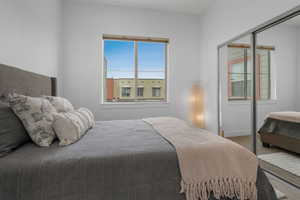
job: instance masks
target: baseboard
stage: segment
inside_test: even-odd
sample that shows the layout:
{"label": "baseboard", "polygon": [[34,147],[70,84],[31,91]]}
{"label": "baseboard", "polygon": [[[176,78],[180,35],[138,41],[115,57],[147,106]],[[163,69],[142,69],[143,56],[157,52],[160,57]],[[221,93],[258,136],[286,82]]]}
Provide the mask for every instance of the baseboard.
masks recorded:
{"label": "baseboard", "polygon": [[251,135],[251,131],[249,130],[232,130],[226,131],[225,129],[224,133],[225,137],[229,137],[244,136]]}

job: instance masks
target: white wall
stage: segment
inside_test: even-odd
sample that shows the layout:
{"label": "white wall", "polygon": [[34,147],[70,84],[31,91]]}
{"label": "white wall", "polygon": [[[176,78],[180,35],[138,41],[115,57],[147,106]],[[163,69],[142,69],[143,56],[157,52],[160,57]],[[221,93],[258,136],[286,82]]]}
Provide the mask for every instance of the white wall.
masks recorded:
{"label": "white wall", "polygon": [[[190,16],[140,9],[122,7],[110,6],[94,3],[84,3],[84,1],[69,1],[63,1],[63,56],[63,95],[71,100],[76,107],[85,106],[93,110],[98,120],[127,119],[167,115],[175,116],[186,119],[188,115],[188,92],[194,82],[199,82],[200,66],[199,52],[200,52],[199,40],[200,36],[198,16]],[[169,53],[170,85],[169,83],[170,104],[146,105],[101,105],[101,95],[102,87],[101,82],[102,74],[102,34],[111,34],[160,37],[170,38]]]}
{"label": "white wall", "polygon": [[45,1],[37,0],[0,0],[0,25],[1,29],[0,34],[0,63],[6,64],[22,68],[23,69],[50,76],[57,76],[59,61],[58,55],[59,43],[59,31],[60,9],[60,0],[43,0]]}
{"label": "white wall", "polygon": [[205,92],[205,103],[206,111],[205,115],[207,128],[216,133],[217,131],[217,52],[217,46],[222,43],[256,26],[290,9],[300,4],[299,0],[287,0],[283,1],[265,0],[227,0],[225,1],[215,1],[201,18],[200,26],[201,28],[201,40],[199,44],[201,45],[201,50],[199,54],[201,59],[201,73],[200,73]]}
{"label": "white wall", "polygon": [[[191,85],[201,77],[201,83],[205,88],[205,107],[206,113],[205,117],[207,128],[213,131],[217,131],[217,45],[299,4],[299,0],[274,1],[270,0],[237,0],[215,1],[200,19],[198,16],[189,16],[148,10],[101,5],[94,3],[80,3],[84,0],[71,1],[63,0],[63,12],[61,17],[60,0],[0,0],[0,62],[6,64],[17,66],[27,70],[51,76],[59,76],[60,94],[69,98],[77,106],[87,106],[95,111],[98,119],[122,119],[164,115],[171,115],[187,119],[188,111],[187,93]],[[108,106],[100,104],[101,96],[101,64],[102,48],[101,37],[102,33],[160,37],[170,37],[170,104],[165,105],[121,106]]]}
{"label": "white wall", "polygon": [[[296,110],[297,86],[297,34],[297,30],[295,27],[283,25],[279,25],[257,35],[257,43],[260,45],[271,46],[275,46],[275,51],[272,51],[271,68],[271,84],[276,87],[273,87],[273,99],[268,101],[258,101],[257,110],[257,127],[261,126],[267,114],[271,112],[281,111]],[[227,60],[225,60],[223,67],[226,70],[223,70],[222,89],[223,93],[222,98],[222,104],[223,128],[226,136],[232,136],[249,135],[251,132],[251,105],[249,101],[227,101]],[[250,37],[248,37],[249,42]]]}

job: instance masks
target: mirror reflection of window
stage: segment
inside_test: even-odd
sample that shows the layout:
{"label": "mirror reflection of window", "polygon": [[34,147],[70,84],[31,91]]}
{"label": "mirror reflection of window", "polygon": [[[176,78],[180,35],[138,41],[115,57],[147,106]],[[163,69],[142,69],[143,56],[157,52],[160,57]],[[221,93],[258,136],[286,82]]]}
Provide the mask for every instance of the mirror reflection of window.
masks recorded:
{"label": "mirror reflection of window", "polygon": [[228,94],[229,100],[241,100],[246,99],[248,95],[245,89],[247,86],[246,75],[247,77],[247,62],[245,62],[245,49],[243,48],[229,48],[229,52],[228,73]]}
{"label": "mirror reflection of window", "polygon": [[258,99],[263,100],[267,100],[271,98],[271,55],[270,50],[257,49],[258,62],[258,66],[257,72],[258,70],[258,74],[257,79],[258,77],[257,83],[259,84],[257,90],[257,95]]}
{"label": "mirror reflection of window", "polygon": [[[252,94],[251,87],[252,76],[250,48],[248,45],[243,45],[229,45],[228,50],[228,100],[246,100],[251,99]],[[271,49],[261,47],[257,50],[256,61],[257,59],[256,80],[256,90],[257,94],[256,95],[258,100],[270,100],[271,98],[271,52],[270,54]]]}

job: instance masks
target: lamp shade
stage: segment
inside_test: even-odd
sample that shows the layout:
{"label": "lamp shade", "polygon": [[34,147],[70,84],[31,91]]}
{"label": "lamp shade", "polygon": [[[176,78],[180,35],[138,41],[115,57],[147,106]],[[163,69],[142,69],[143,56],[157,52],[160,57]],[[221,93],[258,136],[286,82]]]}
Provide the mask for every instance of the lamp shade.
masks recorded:
{"label": "lamp shade", "polygon": [[198,84],[194,84],[191,89],[190,96],[189,95],[190,113],[190,119],[194,125],[200,128],[204,128],[205,123],[204,114],[203,95],[203,89]]}

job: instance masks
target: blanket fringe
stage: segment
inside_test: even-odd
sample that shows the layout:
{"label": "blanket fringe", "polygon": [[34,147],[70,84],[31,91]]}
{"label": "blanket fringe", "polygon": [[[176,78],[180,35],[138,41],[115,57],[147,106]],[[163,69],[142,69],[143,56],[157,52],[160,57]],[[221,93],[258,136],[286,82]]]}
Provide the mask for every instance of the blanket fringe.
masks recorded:
{"label": "blanket fringe", "polygon": [[240,200],[257,200],[257,190],[255,181],[247,181],[240,178],[221,178],[217,180],[213,179],[197,183],[185,183],[182,179],[181,184],[181,193],[186,193],[186,200],[208,200],[211,193],[212,193],[216,199],[220,199],[222,197],[226,197],[231,198],[236,197]]}

